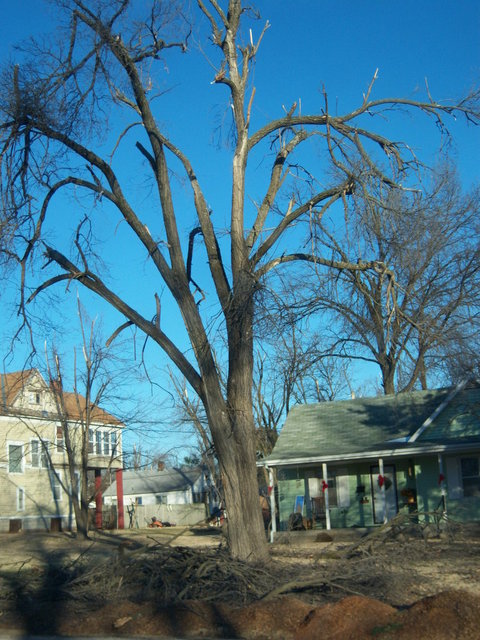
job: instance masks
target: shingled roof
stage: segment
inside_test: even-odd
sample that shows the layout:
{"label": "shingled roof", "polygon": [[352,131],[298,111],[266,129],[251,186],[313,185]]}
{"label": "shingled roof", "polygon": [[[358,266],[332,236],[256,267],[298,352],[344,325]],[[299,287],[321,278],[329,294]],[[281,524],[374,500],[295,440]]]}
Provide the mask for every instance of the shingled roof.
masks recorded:
{"label": "shingled roof", "polygon": [[29,369],[21,371],[3,374],[0,374],[0,401],[2,406],[9,407],[13,405],[18,395],[31,378],[37,371],[33,369]]}
{"label": "shingled roof", "polygon": [[[444,389],[406,393],[401,394],[295,406],[289,413],[272,453],[263,463],[272,465],[294,463],[304,460],[333,460],[360,458],[364,455],[385,452],[408,453],[412,448],[447,447],[469,442],[480,444],[480,390],[477,386],[455,390]],[[408,441],[417,433],[415,442]],[[443,409],[436,414],[438,408]]]}
{"label": "shingled roof", "polygon": [[[28,369],[23,371],[0,374],[0,413],[7,414],[26,412],[25,408],[20,409],[15,406],[15,402],[22,391],[30,382],[33,378],[38,377],[41,381],[41,391],[50,391],[53,395],[53,391],[47,384],[37,369]],[[85,415],[87,404],[86,398],[83,395],[71,392],[63,391],[63,400],[66,414],[69,420],[81,420]],[[120,426],[123,424],[118,419],[100,407],[91,404],[91,421],[102,424],[107,424]],[[26,411],[33,416],[43,412],[33,409]]]}

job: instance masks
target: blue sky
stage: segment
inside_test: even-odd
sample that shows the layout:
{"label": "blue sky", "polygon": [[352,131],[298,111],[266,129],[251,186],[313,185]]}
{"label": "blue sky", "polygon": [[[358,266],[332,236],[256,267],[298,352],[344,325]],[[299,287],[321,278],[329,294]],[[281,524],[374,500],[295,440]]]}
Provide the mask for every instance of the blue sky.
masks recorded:
{"label": "blue sky", "polygon": [[[263,18],[252,25],[253,37],[258,36],[266,19],[271,25],[265,35],[258,54],[253,77],[256,93],[253,111],[253,127],[278,116],[295,101],[300,102],[303,113],[314,113],[323,107],[322,89],[328,92],[330,109],[345,112],[358,105],[375,71],[380,69],[373,96],[424,97],[425,77],[434,99],[447,100],[458,98],[480,83],[480,3],[476,0],[345,1],[341,0],[266,0],[255,3]],[[199,55],[194,42],[205,34],[204,25],[196,24],[189,54],[168,56],[161,76],[155,79],[159,87],[170,90],[162,99],[157,116],[176,144],[187,152],[198,174],[219,228],[227,227],[229,198],[229,154],[224,142],[228,132],[229,105],[225,88],[210,84],[215,74],[205,58],[213,54],[211,45],[204,43],[205,56]],[[153,291],[162,294],[162,283],[152,282],[153,275],[141,254],[133,253],[130,261],[116,259],[131,253],[132,241],[123,227],[118,225],[112,211],[105,209],[101,218],[105,240],[114,233],[116,247],[111,251],[109,243],[100,245],[104,262],[112,267],[112,283],[123,287],[132,302],[153,315]],[[47,32],[55,25],[56,13],[52,6],[37,0],[0,1],[2,19],[0,26],[0,59],[13,55],[13,45],[32,34]],[[438,154],[439,136],[435,126],[425,118],[407,118],[382,122],[380,126],[395,139],[406,139],[423,159],[434,164]],[[455,154],[466,187],[480,180],[480,130],[459,121],[449,123],[455,140]],[[119,155],[118,170],[128,177],[130,193],[147,217],[153,215],[144,177],[130,171],[133,136]],[[90,314],[101,317],[108,336],[122,321],[107,308],[81,291],[82,299]],[[57,290],[63,313],[63,326],[71,324],[72,330],[61,339],[66,346],[75,341],[75,320],[71,320],[76,302],[73,286],[69,296]],[[71,201],[58,199],[50,233],[65,242],[69,233],[65,230],[66,212],[73,206]],[[251,184],[247,188],[250,198],[258,198],[266,179],[265,165],[260,157],[250,167]],[[162,326],[176,339],[184,341],[180,318],[166,302],[162,309]],[[152,375],[161,386],[167,387],[166,361],[158,350],[147,349]],[[11,288],[0,300],[4,346],[13,326]],[[147,401],[168,409],[170,396],[145,384],[135,388]],[[185,239],[192,227],[191,208],[184,187],[178,182],[178,198],[185,210]],[[7,369],[21,366],[26,354],[20,345]],[[54,310],[39,303],[37,314],[54,318]],[[180,442],[185,447],[185,441],[175,434],[167,443]]]}

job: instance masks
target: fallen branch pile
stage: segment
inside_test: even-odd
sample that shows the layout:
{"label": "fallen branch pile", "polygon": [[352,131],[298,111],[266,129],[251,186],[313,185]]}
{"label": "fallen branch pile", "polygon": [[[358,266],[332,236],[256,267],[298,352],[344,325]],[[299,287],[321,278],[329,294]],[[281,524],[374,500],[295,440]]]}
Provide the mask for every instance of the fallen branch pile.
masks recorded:
{"label": "fallen branch pile", "polygon": [[404,593],[416,582],[415,575],[420,566],[439,561],[441,567],[447,567],[445,559],[458,557],[461,574],[467,575],[471,564],[470,553],[476,553],[469,536],[467,545],[458,526],[454,538],[446,536],[434,540],[424,535],[419,524],[404,519],[396,519],[355,542],[320,544],[316,546],[313,537],[309,548],[289,550],[285,545],[274,546],[272,563],[264,568],[231,559],[225,547],[211,548],[177,547],[154,540],[155,544],[125,539],[116,543],[108,557],[98,553],[98,542],[93,542],[91,548],[83,551],[72,560],[55,563],[51,557],[45,568],[30,567],[30,563],[22,564],[17,572],[8,567],[0,567],[0,598],[7,599],[65,602],[69,600],[87,608],[126,599],[138,602],[150,601],[162,606],[189,600],[200,600],[242,605],[261,599],[273,599],[283,594],[296,593],[312,601],[336,600],[351,594],[374,597],[393,604],[404,602]]}
{"label": "fallen branch pile", "polygon": [[174,547],[163,544],[145,546],[132,550],[120,546],[116,558],[93,564],[85,553],[69,564],[61,567],[51,567],[46,571],[18,573],[16,577],[16,588],[24,595],[27,590],[34,599],[43,596],[48,599],[49,593],[54,593],[56,600],[72,600],[99,604],[120,599],[128,599],[139,602],[148,600],[163,605],[189,600],[219,601],[240,604],[245,604],[256,600],[271,588],[274,578],[269,570],[231,559],[225,548],[199,550],[186,547]]}

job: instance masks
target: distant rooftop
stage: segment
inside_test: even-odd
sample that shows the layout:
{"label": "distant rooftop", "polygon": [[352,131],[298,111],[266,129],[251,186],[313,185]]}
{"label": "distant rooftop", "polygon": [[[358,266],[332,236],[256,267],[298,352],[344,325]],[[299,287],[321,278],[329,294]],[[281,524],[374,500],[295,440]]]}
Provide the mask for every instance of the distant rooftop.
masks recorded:
{"label": "distant rooftop", "polygon": [[[165,493],[176,491],[184,491],[192,487],[203,471],[199,466],[193,468],[177,468],[158,470],[128,470],[123,472],[123,490],[125,495],[136,495],[152,493],[156,494]],[[116,480],[104,491],[104,496],[116,496]]]}

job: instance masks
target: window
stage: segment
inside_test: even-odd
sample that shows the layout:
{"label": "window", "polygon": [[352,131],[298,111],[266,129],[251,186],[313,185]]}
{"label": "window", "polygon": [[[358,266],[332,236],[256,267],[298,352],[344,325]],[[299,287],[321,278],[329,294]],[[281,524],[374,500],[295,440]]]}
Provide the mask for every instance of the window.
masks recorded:
{"label": "window", "polygon": [[[325,489],[322,478],[308,478],[308,486],[310,498],[315,501],[315,505],[324,505],[324,495]],[[328,486],[328,491],[329,507],[337,507],[337,500],[336,477],[329,477],[327,482]]]}
{"label": "window", "polygon": [[96,449],[95,453],[98,455],[102,455],[102,435],[101,431],[97,430],[95,434],[96,438]]}
{"label": "window", "polygon": [[64,433],[63,426],[59,425],[57,425],[56,430],[56,449],[58,453],[60,453],[64,451]]}
{"label": "window", "polygon": [[29,393],[29,403],[31,404],[40,405],[41,401],[41,393],[39,392],[35,392],[35,391]]}
{"label": "window", "polygon": [[166,495],[158,494],[155,497],[155,502],[157,505],[166,504],[167,504],[167,502]]}
{"label": "window", "polygon": [[8,444],[8,469],[9,473],[23,473],[23,443],[19,443],[15,444]]}
{"label": "window", "polygon": [[30,444],[31,464],[32,467],[39,468],[41,463],[40,454],[40,444],[39,440],[31,440]]}
{"label": "window", "polygon": [[25,508],[25,493],[23,488],[19,487],[17,487],[17,511],[23,511]]}
{"label": "window", "polygon": [[135,497],[135,504],[138,505],[142,505],[142,498],[140,495],[139,497]]}
{"label": "window", "polygon": [[30,450],[31,464],[32,468],[49,468],[49,458],[48,453],[49,441],[43,441],[35,439],[30,441]]}
{"label": "window", "polygon": [[112,431],[110,435],[111,441],[111,449],[112,455],[116,455],[117,453],[117,435],[116,431]]}
{"label": "window", "polygon": [[479,458],[475,457],[469,458],[461,458],[461,469],[463,488],[464,497],[480,497],[480,471]]}
{"label": "window", "polygon": [[109,455],[110,453],[110,435],[108,431],[103,432],[103,451],[104,455]]}
{"label": "window", "polygon": [[50,480],[52,491],[53,500],[56,502],[60,501],[62,498],[62,494],[61,481],[60,472],[52,469],[50,471]]}
{"label": "window", "polygon": [[93,429],[89,428],[88,433],[88,453],[93,454],[94,452],[94,434]]}

